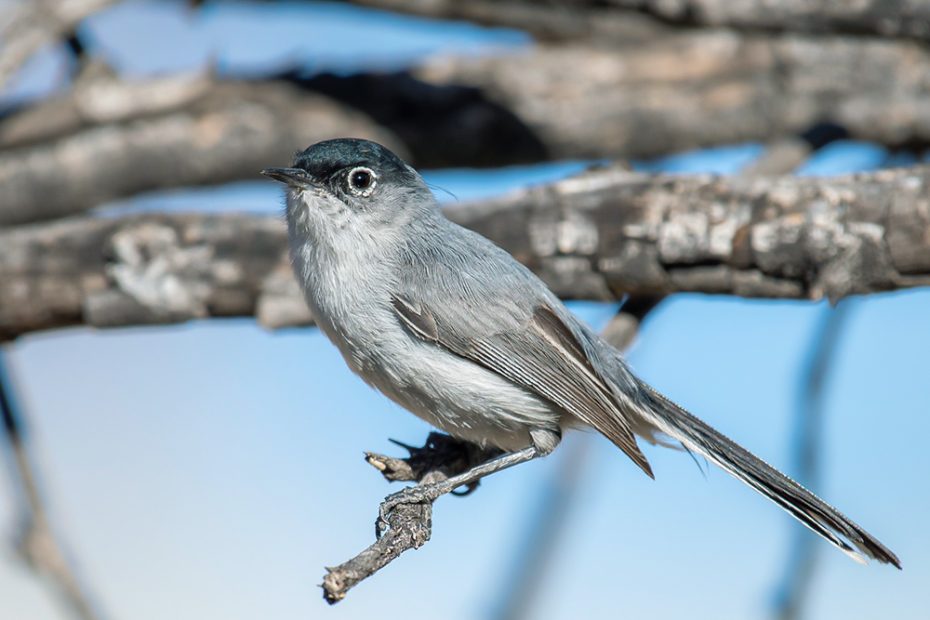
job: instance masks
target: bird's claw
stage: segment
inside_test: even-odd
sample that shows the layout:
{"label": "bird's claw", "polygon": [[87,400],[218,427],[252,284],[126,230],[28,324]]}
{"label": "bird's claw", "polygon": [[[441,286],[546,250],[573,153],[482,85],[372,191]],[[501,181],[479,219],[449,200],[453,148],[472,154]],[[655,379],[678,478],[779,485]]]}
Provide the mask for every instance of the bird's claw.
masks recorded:
{"label": "bird's claw", "polygon": [[392,512],[399,506],[405,504],[422,504],[429,505],[444,493],[437,484],[427,484],[408,487],[386,497],[379,507],[379,516],[376,522],[376,538],[380,539],[383,534],[390,526],[389,518]]}
{"label": "bird's claw", "polygon": [[459,497],[463,497],[467,496],[471,494],[479,487],[480,481],[476,481],[466,485],[460,490],[454,490],[450,491],[450,494]]}

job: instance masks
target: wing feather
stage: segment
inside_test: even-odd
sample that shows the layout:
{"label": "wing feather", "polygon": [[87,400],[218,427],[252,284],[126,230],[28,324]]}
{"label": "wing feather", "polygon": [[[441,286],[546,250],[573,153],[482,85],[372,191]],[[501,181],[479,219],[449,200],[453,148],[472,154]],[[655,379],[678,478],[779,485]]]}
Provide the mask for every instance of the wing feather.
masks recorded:
{"label": "wing feather", "polygon": [[502,376],[515,384],[533,392],[601,432],[620,448],[650,477],[654,477],[649,463],[638,447],[631,428],[618,406],[609,387],[594,369],[583,348],[571,330],[554,310],[544,304],[537,307],[526,321],[512,329],[496,329],[490,325],[485,333],[465,335],[422,302],[396,295],[391,299],[394,309],[401,322],[416,336],[423,340],[437,344]]}

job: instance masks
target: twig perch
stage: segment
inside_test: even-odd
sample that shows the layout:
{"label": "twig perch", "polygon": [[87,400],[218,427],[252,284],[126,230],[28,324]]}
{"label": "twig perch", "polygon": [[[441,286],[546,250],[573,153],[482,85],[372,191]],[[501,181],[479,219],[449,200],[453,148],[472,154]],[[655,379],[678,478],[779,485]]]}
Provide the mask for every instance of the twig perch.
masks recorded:
{"label": "twig perch", "polygon": [[[343,599],[351,588],[372,575],[408,550],[419,548],[430,540],[431,530],[432,502],[416,504],[402,504],[389,511],[386,516],[388,527],[373,544],[353,558],[335,567],[328,567],[322,585],[325,600],[332,605]],[[437,483],[487,461],[501,453],[497,450],[487,449],[438,433],[431,433],[422,449],[394,442],[408,450],[410,456],[403,459],[367,452],[366,461],[378,470],[389,481],[414,481],[421,485]],[[464,492],[469,493],[476,487],[477,483]]]}

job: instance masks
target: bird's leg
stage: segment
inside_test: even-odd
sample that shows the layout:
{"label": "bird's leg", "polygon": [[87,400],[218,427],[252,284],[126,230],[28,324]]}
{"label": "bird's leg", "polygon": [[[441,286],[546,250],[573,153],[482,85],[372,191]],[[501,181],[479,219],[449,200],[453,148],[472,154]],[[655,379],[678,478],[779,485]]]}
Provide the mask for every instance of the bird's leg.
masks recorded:
{"label": "bird's leg", "polygon": [[378,539],[388,527],[388,516],[396,507],[402,504],[410,504],[431,503],[441,496],[449,493],[460,487],[477,483],[483,477],[544,455],[545,453],[533,445],[518,451],[507,453],[491,459],[464,472],[439,482],[408,487],[385,498],[380,507],[379,516],[376,526],[376,534]]}

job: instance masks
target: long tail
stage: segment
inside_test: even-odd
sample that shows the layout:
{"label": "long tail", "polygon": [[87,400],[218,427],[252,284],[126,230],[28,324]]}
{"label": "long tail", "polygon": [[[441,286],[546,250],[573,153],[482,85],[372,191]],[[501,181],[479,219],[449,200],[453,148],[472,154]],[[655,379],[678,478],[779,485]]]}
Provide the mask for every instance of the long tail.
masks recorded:
{"label": "long tail", "polygon": [[681,442],[686,448],[702,455],[776,503],[797,519],[858,562],[865,563],[865,556],[901,568],[898,557],[859,526],[799,484],[766,463],[668,399],[637,378],[645,401],[642,413],[651,424],[667,435]]}

